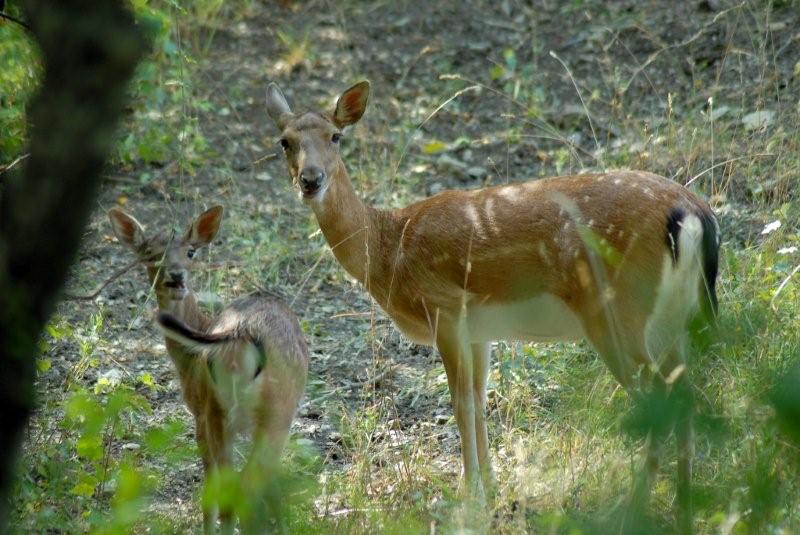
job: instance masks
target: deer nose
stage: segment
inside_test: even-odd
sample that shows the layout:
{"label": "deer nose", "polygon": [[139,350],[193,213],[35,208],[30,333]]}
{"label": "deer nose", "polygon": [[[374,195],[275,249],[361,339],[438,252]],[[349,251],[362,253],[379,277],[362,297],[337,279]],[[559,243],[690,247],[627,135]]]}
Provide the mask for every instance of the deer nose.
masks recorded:
{"label": "deer nose", "polygon": [[315,166],[310,166],[303,169],[300,174],[300,183],[302,190],[310,192],[314,192],[320,188],[326,177],[324,170]]}
{"label": "deer nose", "polygon": [[170,271],[169,274],[170,279],[174,282],[175,282],[179,283],[184,281],[185,276],[185,272],[181,270],[182,271]]}

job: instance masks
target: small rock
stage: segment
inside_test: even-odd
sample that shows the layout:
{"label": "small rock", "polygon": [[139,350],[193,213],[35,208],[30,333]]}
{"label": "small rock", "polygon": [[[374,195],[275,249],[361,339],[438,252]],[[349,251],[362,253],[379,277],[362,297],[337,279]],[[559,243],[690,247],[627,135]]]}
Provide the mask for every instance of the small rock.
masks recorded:
{"label": "small rock", "polygon": [[772,123],[775,116],[775,112],[768,110],[759,110],[745,115],[742,119],[742,123],[746,129],[751,131],[764,129]]}
{"label": "small rock", "polygon": [[442,169],[453,173],[460,177],[465,177],[468,165],[462,161],[455,158],[447,154],[442,154],[437,160],[437,166]]}
{"label": "small rock", "polygon": [[434,182],[429,185],[428,190],[428,194],[430,195],[434,195],[444,190],[445,189],[444,185],[438,182]]}
{"label": "small rock", "polygon": [[115,492],[117,488],[118,484],[116,479],[112,478],[105,482],[102,486],[102,494],[108,496],[112,496]]}
{"label": "small rock", "polygon": [[122,382],[123,372],[120,368],[111,368],[100,375],[98,381],[102,381],[106,384],[113,387],[118,385]]}
{"label": "small rock", "polygon": [[782,224],[780,220],[776,220],[765,225],[764,229],[762,230],[761,235],[767,235],[775,231],[780,228]]}
{"label": "small rock", "polygon": [[467,175],[475,179],[481,179],[487,176],[488,172],[485,168],[479,166],[475,166],[467,169]]}
{"label": "small rock", "polygon": [[584,136],[579,132],[571,132],[567,137],[567,138],[572,145],[579,146],[583,143]]}
{"label": "small rock", "polygon": [[491,48],[491,44],[485,41],[469,41],[466,45],[468,49],[477,52],[482,52],[487,51]]}
{"label": "small rock", "polygon": [[728,106],[722,105],[721,106],[715,107],[712,112],[711,115],[712,120],[717,120],[727,114],[732,109]]}

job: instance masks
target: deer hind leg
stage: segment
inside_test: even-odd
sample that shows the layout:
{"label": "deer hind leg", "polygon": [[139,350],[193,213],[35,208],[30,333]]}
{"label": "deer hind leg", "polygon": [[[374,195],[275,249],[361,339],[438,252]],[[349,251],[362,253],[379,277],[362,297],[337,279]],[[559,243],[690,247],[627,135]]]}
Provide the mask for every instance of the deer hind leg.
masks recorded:
{"label": "deer hind leg", "polygon": [[692,467],[694,455],[694,434],[692,410],[690,405],[688,413],[680,416],[676,426],[676,434],[678,450],[678,468],[677,499],[679,506],[679,531],[685,534],[692,533],[693,513],[693,507],[691,491]]}
{"label": "deer hind leg", "polygon": [[304,391],[305,381],[305,372],[285,363],[283,359],[274,355],[262,372],[264,384],[262,402],[256,410],[250,451],[246,465],[242,473],[242,488],[244,498],[250,502],[247,518],[240,518],[240,533],[244,534],[264,532],[266,527],[268,532],[288,533],[286,522],[286,503],[283,499],[286,489],[282,488],[284,471],[281,464],[281,456],[289,436],[291,425]]}
{"label": "deer hind leg", "polygon": [[[625,318],[618,322],[613,310],[600,315],[584,319],[584,328],[587,338],[599,354],[611,372],[629,394],[640,399],[645,390],[656,386],[651,377],[650,360],[643,339],[644,325],[633,318]],[[630,513],[638,515],[645,509],[659,468],[665,438],[664,434],[650,430],[646,437],[641,467],[634,476],[628,500],[630,505]],[[626,324],[627,331],[611,328],[616,324]],[[623,522],[633,521],[627,514]]]}
{"label": "deer hind leg", "polygon": [[665,380],[668,396],[667,400],[675,417],[673,422],[678,452],[677,479],[678,526],[680,533],[692,533],[693,509],[691,490],[692,466],[694,454],[694,435],[693,422],[694,402],[690,378],[688,374],[686,357],[689,344],[688,335],[685,331],[687,320],[685,316],[680,324],[673,321],[671,327],[675,329],[671,335],[666,332],[663,325],[670,329],[670,321],[664,321],[661,328],[651,328],[648,333],[648,349],[651,355],[658,360],[661,377]]}
{"label": "deer hind leg", "polygon": [[288,415],[277,409],[287,401],[274,399],[274,404],[265,423],[253,438],[252,451],[244,472],[246,476],[244,484],[245,496],[253,502],[249,530],[242,530],[242,533],[256,533],[258,526],[274,525],[277,532],[287,533],[285,503],[281,498],[286,490],[281,488],[281,456],[288,438],[295,405],[288,411]]}
{"label": "deer hind leg", "polygon": [[280,467],[280,454],[288,434],[288,425],[285,429],[281,429],[276,433],[271,433],[267,430],[260,430],[254,434],[249,458],[242,472],[242,486],[243,496],[248,502],[248,515],[240,519],[240,533],[245,534],[264,532],[265,527],[275,525],[277,532],[287,533],[282,507],[279,473]]}
{"label": "deer hind leg", "polygon": [[489,495],[493,494],[496,486],[496,482],[489,451],[489,445],[486,408],[487,396],[487,385],[491,354],[491,346],[487,343],[472,344],[473,364],[473,401],[475,408],[475,421],[477,448],[477,454],[480,473],[485,492]]}
{"label": "deer hind leg", "polygon": [[473,392],[473,362],[471,346],[466,340],[466,336],[461,336],[457,329],[447,330],[440,325],[437,342],[437,346],[439,350],[444,364],[451,396],[454,414],[460,435],[463,470],[462,474],[468,495],[480,496],[481,486],[479,476],[479,466],[476,433],[476,410]]}

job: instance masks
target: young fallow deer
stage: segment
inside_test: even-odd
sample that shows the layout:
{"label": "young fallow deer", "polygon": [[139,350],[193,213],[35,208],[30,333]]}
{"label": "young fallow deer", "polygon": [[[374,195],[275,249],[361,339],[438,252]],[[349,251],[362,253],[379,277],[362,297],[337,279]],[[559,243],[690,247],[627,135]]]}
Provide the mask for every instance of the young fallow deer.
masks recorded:
{"label": "young fallow deer", "polygon": [[[308,361],[308,350],[297,318],[284,304],[264,295],[254,294],[236,299],[213,318],[200,311],[195,294],[187,286],[192,259],[197,250],[211,243],[218,231],[223,209],[215,206],[201,214],[181,237],[164,232],[147,238],[140,222],[121,210],[113,208],[108,213],[114,233],[120,242],[132,250],[145,267],[158,304],[160,326],[166,337],[166,347],[178,373],[185,402],[195,419],[195,433],[207,479],[217,468],[231,467],[233,442],[238,432],[250,432],[252,449],[245,469],[256,487],[266,488],[266,481],[274,473],[305,385]],[[233,533],[235,518],[232,510],[220,506],[219,514],[223,533]],[[213,533],[217,513],[212,508],[203,507],[204,533]]]}
{"label": "young fallow deer", "polygon": [[[493,486],[485,412],[490,342],[501,339],[536,341],[588,339],[621,384],[631,391],[649,376],[671,385],[683,377],[689,319],[702,310],[710,320],[716,309],[715,285],[719,242],[718,224],[708,205],[681,185],[653,173],[625,171],[548,178],[469,191],[447,191],[399,209],[381,210],[365,205],[355,191],[338,151],[343,129],[361,119],[368,101],[370,83],[362,81],[342,93],[332,113],[293,113],[276,84],[268,86],[267,111],[282,133],[280,140],[293,183],[312,210],[336,258],[355,279],[359,280],[405,335],[417,343],[437,346],[443,360],[461,440],[464,479],[470,491]],[[678,491],[684,526],[691,526],[690,488],[692,445],[691,419],[687,416],[676,426],[680,451]],[[648,458],[650,469],[646,488],[657,464]]]}

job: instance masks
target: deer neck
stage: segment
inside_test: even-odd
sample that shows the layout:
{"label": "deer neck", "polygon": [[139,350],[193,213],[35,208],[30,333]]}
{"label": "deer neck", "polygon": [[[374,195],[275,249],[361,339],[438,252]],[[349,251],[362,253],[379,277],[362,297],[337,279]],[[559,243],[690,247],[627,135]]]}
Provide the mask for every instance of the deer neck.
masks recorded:
{"label": "deer neck", "polygon": [[396,251],[402,229],[402,225],[396,212],[392,210],[379,210],[365,204],[355,191],[343,163],[341,160],[322,201],[312,206],[321,229],[336,258],[349,274],[366,286],[367,290],[380,300],[379,296],[373,291],[382,287],[381,278],[385,275],[391,261],[387,257],[387,251]]}

